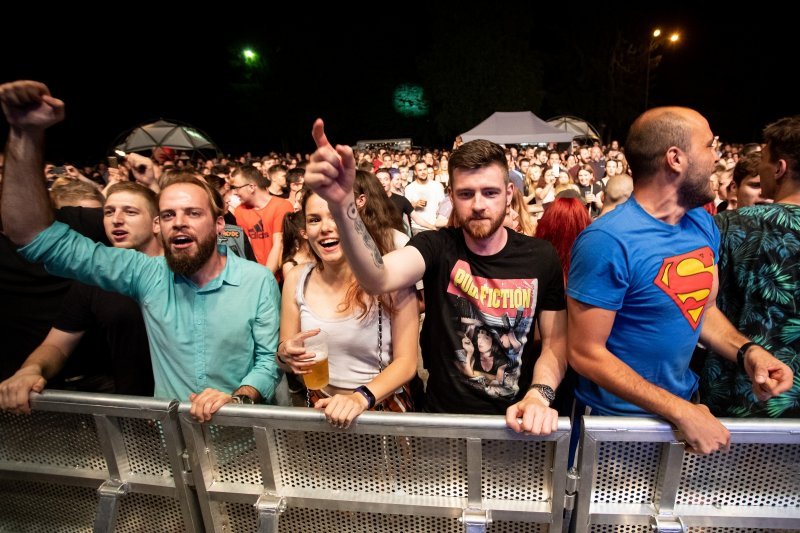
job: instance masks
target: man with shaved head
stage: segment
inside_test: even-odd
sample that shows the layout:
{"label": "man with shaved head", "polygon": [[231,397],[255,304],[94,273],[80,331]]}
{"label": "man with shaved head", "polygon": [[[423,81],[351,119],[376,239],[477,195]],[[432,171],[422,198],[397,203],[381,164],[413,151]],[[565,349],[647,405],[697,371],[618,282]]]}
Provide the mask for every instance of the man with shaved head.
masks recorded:
{"label": "man with shaved head", "polygon": [[581,376],[576,391],[576,414],[638,416],[657,415],[675,424],[690,450],[705,454],[728,448],[730,434],[705,406],[695,402],[699,378],[688,368],[691,356],[698,339],[726,359],[740,362],[751,380],[756,394],[762,401],[790,389],[793,377],[790,368],[738,332],[716,307],[719,231],[710,216],[700,206],[714,199],[709,180],[717,160],[717,140],[704,117],[692,109],[673,107],[648,110],[633,123],[625,146],[635,185],[632,198],[588,227],[574,243],[568,286],[569,361]]}
{"label": "man with shaved head", "polygon": [[[628,200],[633,191],[633,181],[630,175],[624,174],[619,174],[609,177],[604,192],[604,200],[603,207],[599,216],[606,214]],[[617,161],[609,160],[607,168],[612,168],[611,162],[615,163]]]}

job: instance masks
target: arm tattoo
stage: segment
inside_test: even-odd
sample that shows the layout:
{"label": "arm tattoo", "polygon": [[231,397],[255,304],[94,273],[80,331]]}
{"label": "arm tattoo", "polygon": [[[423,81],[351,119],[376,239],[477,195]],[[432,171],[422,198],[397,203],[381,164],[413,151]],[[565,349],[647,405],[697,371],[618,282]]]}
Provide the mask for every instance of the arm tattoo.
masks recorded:
{"label": "arm tattoo", "polygon": [[351,204],[348,210],[348,217],[353,213],[351,217],[354,221],[354,226],[356,231],[361,237],[363,242],[372,255],[375,266],[379,268],[383,268],[383,260],[380,252],[362,220],[357,215],[357,211],[354,204]]}

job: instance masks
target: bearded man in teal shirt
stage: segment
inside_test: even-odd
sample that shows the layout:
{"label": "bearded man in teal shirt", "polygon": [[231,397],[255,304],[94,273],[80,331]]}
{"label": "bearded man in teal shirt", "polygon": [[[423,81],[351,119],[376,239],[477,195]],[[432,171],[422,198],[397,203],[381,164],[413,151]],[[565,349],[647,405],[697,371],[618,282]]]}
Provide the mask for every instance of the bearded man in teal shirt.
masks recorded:
{"label": "bearded man in teal shirt", "polygon": [[43,174],[44,131],[64,119],[64,102],[51,96],[46,86],[38,82],[22,81],[0,85],[0,102],[10,126],[1,210],[3,230],[29,261],[41,261],[52,274],[73,278],[130,296],[140,303],[147,329],[153,364],[156,397],[192,401],[191,415],[205,422],[222,406],[230,402],[272,402],[281,373],[274,359],[279,327],[279,291],[272,273],[262,266],[217,249],[216,237],[224,226],[223,214],[207,184],[191,176],[172,180],[159,192],[159,226],[166,256],[153,258],[132,250],[103,247],[54,221]]}

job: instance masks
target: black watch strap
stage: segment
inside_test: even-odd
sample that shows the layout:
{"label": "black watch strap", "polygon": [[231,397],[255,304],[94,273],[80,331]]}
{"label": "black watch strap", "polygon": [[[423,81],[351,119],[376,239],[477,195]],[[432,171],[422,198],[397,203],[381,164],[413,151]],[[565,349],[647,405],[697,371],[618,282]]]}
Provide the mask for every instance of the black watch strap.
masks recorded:
{"label": "black watch strap", "polygon": [[368,402],[368,406],[367,409],[370,410],[375,406],[376,402],[376,398],[370,389],[367,386],[363,385],[354,390],[355,393],[358,393],[365,397]]}
{"label": "black watch strap", "polygon": [[532,384],[529,388],[529,390],[536,389],[548,403],[548,405],[552,405],[552,404],[555,399],[555,392],[550,386],[542,384]]}
{"label": "black watch strap", "polygon": [[756,346],[761,346],[755,342],[749,341],[742,345],[737,352],[737,365],[739,369],[742,373],[746,374],[745,361],[745,356],[747,352],[751,347]]}

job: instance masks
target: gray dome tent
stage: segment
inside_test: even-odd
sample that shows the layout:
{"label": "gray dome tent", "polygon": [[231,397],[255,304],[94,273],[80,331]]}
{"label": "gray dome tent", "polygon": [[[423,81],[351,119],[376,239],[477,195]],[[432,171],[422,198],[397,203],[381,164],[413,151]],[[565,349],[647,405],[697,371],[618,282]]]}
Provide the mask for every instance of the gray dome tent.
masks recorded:
{"label": "gray dome tent", "polygon": [[184,123],[159,119],[158,121],[138,126],[120,135],[114,145],[114,149],[126,152],[140,152],[159,147],[164,147],[191,152],[197,152],[205,150],[210,150],[218,154],[220,153],[216,145],[205,132]]}
{"label": "gray dome tent", "polygon": [[573,116],[559,116],[550,119],[546,122],[550,125],[561,131],[571,133],[574,138],[587,138],[600,141],[600,136],[596,129],[591,124],[584,120]]}

